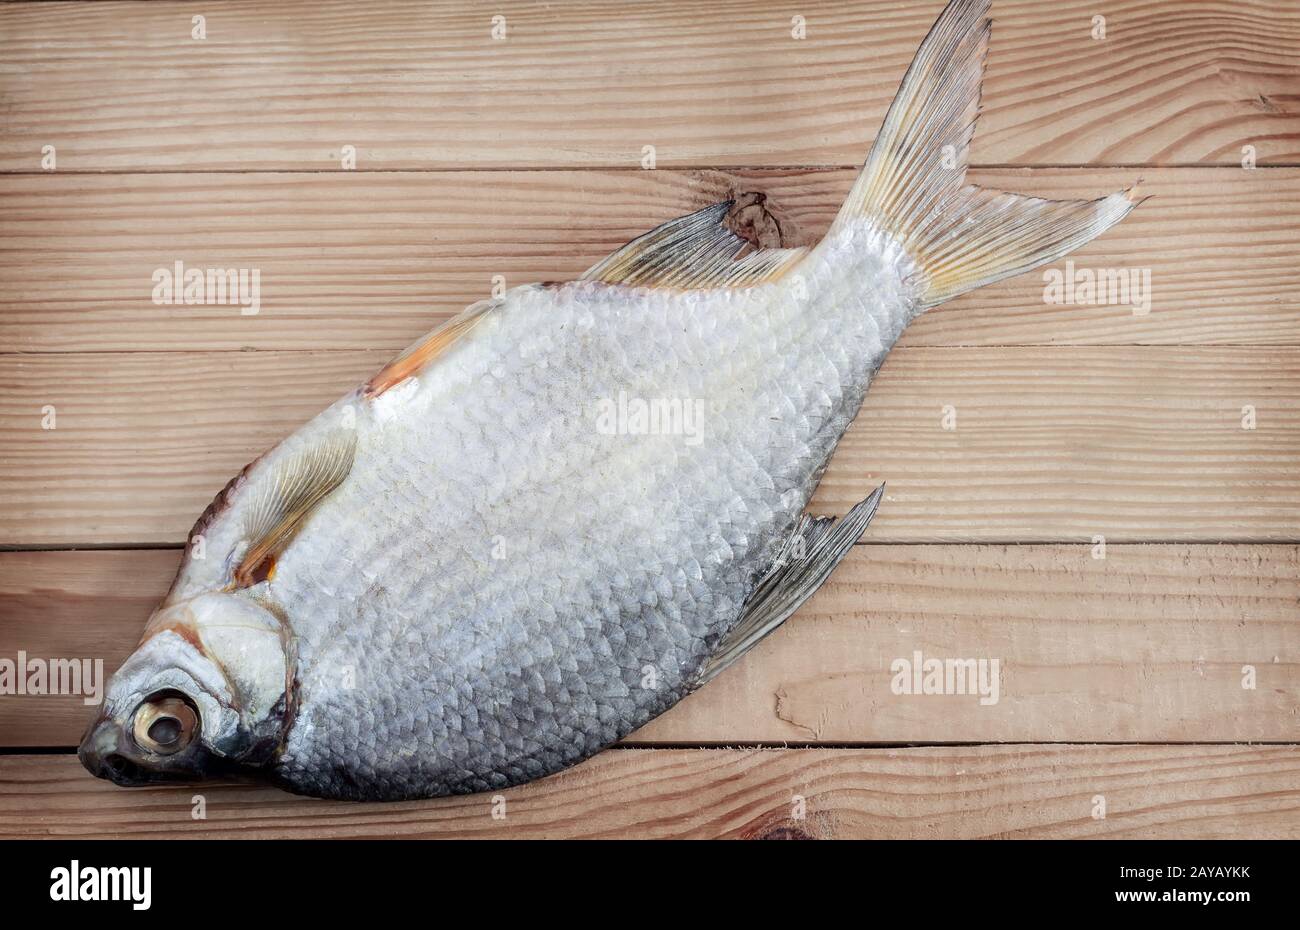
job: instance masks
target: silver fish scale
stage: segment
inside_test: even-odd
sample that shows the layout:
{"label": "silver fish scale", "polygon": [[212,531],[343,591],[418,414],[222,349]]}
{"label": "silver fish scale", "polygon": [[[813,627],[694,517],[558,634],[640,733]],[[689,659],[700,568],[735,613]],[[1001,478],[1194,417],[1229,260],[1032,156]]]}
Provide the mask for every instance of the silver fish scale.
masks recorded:
{"label": "silver fish scale", "polygon": [[[275,773],[294,790],[330,797],[392,799],[503,788],[563,769],[625,736],[683,698],[801,512],[877,367],[913,312],[905,258],[864,226],[842,229],[778,282],[743,289],[678,292],[627,288],[588,282],[519,288],[427,370],[367,403],[347,398],[295,435],[308,443],[345,404],[353,404],[359,440],[352,471],[284,552],[263,594],[280,605],[296,637],[297,713]],[[631,402],[671,399],[699,405],[698,436],[602,430],[602,401],[617,405],[620,393]]]}

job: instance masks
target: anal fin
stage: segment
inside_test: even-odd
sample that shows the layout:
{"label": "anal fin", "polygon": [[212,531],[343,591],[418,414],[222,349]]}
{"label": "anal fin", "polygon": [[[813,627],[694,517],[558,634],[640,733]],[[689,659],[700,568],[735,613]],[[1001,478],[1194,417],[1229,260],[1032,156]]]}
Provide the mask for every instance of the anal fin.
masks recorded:
{"label": "anal fin", "polygon": [[748,598],[736,624],[720,642],[700,673],[696,683],[697,687],[710,681],[791,616],[826,580],[859,539],[874,515],[884,491],[883,484],[867,498],[856,505],[842,518],[803,516],[783,546],[772,566]]}

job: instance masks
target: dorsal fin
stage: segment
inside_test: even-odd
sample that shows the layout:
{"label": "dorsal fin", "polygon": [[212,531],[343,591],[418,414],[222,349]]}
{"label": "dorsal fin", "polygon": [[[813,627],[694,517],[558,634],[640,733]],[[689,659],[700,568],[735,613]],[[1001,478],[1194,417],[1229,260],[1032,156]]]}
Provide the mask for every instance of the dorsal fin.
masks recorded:
{"label": "dorsal fin", "polygon": [[500,306],[500,301],[495,299],[485,299],[472,304],[459,314],[444,323],[407,349],[377,373],[364,387],[364,397],[374,398],[414,375],[451,346],[482,320],[488,314]]}
{"label": "dorsal fin", "polygon": [[727,200],[664,223],[628,243],[588,270],[580,279],[633,286],[690,289],[752,285],[776,279],[806,254],[807,249],[758,249],[740,257],[751,245],[748,240],[729,229],[724,222],[736,201]]}
{"label": "dorsal fin", "polygon": [[356,448],[356,433],[354,429],[338,428],[281,461],[266,462],[264,474],[250,475],[250,499],[244,518],[244,535],[249,544],[231,577],[235,587],[247,587],[265,579],[274,565],[274,559],[287,546],[313,508],[342,483],[351,470]]}

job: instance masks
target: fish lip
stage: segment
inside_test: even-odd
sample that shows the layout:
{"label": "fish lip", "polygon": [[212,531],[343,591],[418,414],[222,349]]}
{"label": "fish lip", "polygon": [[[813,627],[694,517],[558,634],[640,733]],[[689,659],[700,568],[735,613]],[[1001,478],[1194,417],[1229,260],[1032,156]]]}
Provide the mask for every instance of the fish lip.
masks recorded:
{"label": "fish lip", "polygon": [[138,758],[139,754],[127,740],[120,724],[109,716],[101,716],[91,724],[78,748],[77,757],[88,773],[123,787],[142,787],[150,785],[195,780],[195,775],[188,771],[168,771],[146,766]]}

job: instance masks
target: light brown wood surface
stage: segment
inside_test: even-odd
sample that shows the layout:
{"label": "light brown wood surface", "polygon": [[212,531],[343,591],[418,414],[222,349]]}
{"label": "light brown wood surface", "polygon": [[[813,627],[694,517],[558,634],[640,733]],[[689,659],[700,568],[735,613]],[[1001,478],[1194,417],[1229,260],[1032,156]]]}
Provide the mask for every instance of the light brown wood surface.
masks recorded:
{"label": "light brown wood surface", "polygon": [[[344,144],[356,145],[359,168],[638,166],[644,145],[655,145],[660,166],[859,164],[920,40],[944,4],[848,0],[791,4],[731,0],[701,5],[690,0],[483,4],[403,2],[380,6],[303,0],[294,3],[216,2],[205,11],[207,39],[191,39],[192,3],[0,5],[0,61],[5,62],[6,132],[0,139],[0,168],[38,171],[41,146],[55,143],[64,170],[335,169]],[[1289,0],[998,2],[984,88],[984,112],[971,155],[980,164],[1239,164],[1243,145],[1254,144],[1263,162],[1297,162],[1300,152],[1295,76],[1300,64],[1300,13]],[[492,40],[492,16],[506,15],[506,39]],[[792,39],[792,15],[806,18],[806,39]],[[1106,39],[1093,39],[1093,17],[1106,16]]]}
{"label": "light brown wood surface", "polygon": [[[506,792],[410,803],[362,804],[295,798],[271,788],[233,787],[121,789],[87,777],[69,756],[0,756],[0,837],[273,838],[316,837],[569,838],[1200,838],[1300,838],[1300,748],[1293,746],[983,746],[887,749],[691,750],[611,750],[565,773]],[[198,795],[203,798],[205,819],[193,819]],[[504,799],[504,819],[493,819],[493,805]]]}
{"label": "light brown wood surface", "polygon": [[[863,544],[796,618],[715,682],[611,751],[561,776],[508,792],[506,820],[492,820],[490,796],[388,806],[331,804],[244,786],[124,791],[90,778],[69,753],[92,710],[77,697],[0,695],[0,836],[1300,837],[1300,10],[1289,0],[996,1],[983,110],[972,151],[972,182],[1049,197],[1091,197],[1141,181],[1148,200],[1117,228],[1071,257],[1078,268],[1150,272],[1150,309],[1046,303],[1043,270],[998,284],[928,313],[904,335],[829,467],[812,509],[839,514],[885,479],[888,495]],[[648,226],[744,190],[765,193],[784,246],[815,243],[839,206],[912,53],[942,4],[867,0],[586,3],[258,3],[4,3],[0,15],[0,657],[89,657],[117,666],[169,582],[191,522],[235,470],[380,367],[396,351],[494,286],[570,278]],[[190,267],[259,269],[262,310],[153,304],[151,274],[179,260]],[[1000,698],[893,694],[890,664],[913,655],[999,659]],[[342,146],[357,147],[357,171],[341,170]],[[207,820],[190,818],[196,790],[208,800]],[[44,145],[56,147],[57,171],[40,170]],[[508,39],[490,38],[495,14],[506,15]],[[206,17],[207,39],[190,39],[193,15]],[[807,39],[791,38],[793,15],[806,17]],[[644,145],[654,145],[657,170],[641,170]]]}
{"label": "light brown wood surface", "polygon": [[[0,282],[5,295],[0,344],[22,352],[375,349],[397,352],[470,303],[488,295],[497,274],[509,285],[574,278],[606,254],[654,224],[750,189],[763,192],[787,246],[813,244],[824,233],[856,173],[850,170],[664,170],[649,171],[560,171],[177,174],[0,176]],[[1141,182],[1147,201],[1119,226],[1070,257],[1078,269],[1118,268],[1150,273],[1150,307],[1046,304],[1044,270],[981,289],[926,314],[903,335],[902,346],[1065,344],[1295,345],[1300,342],[1300,291],[1295,286],[1300,169],[976,169],[975,183],[1053,198],[1093,197]],[[234,306],[156,305],[152,300],[154,270],[172,268],[178,259],[187,267],[259,269],[261,312],[244,316]]]}

